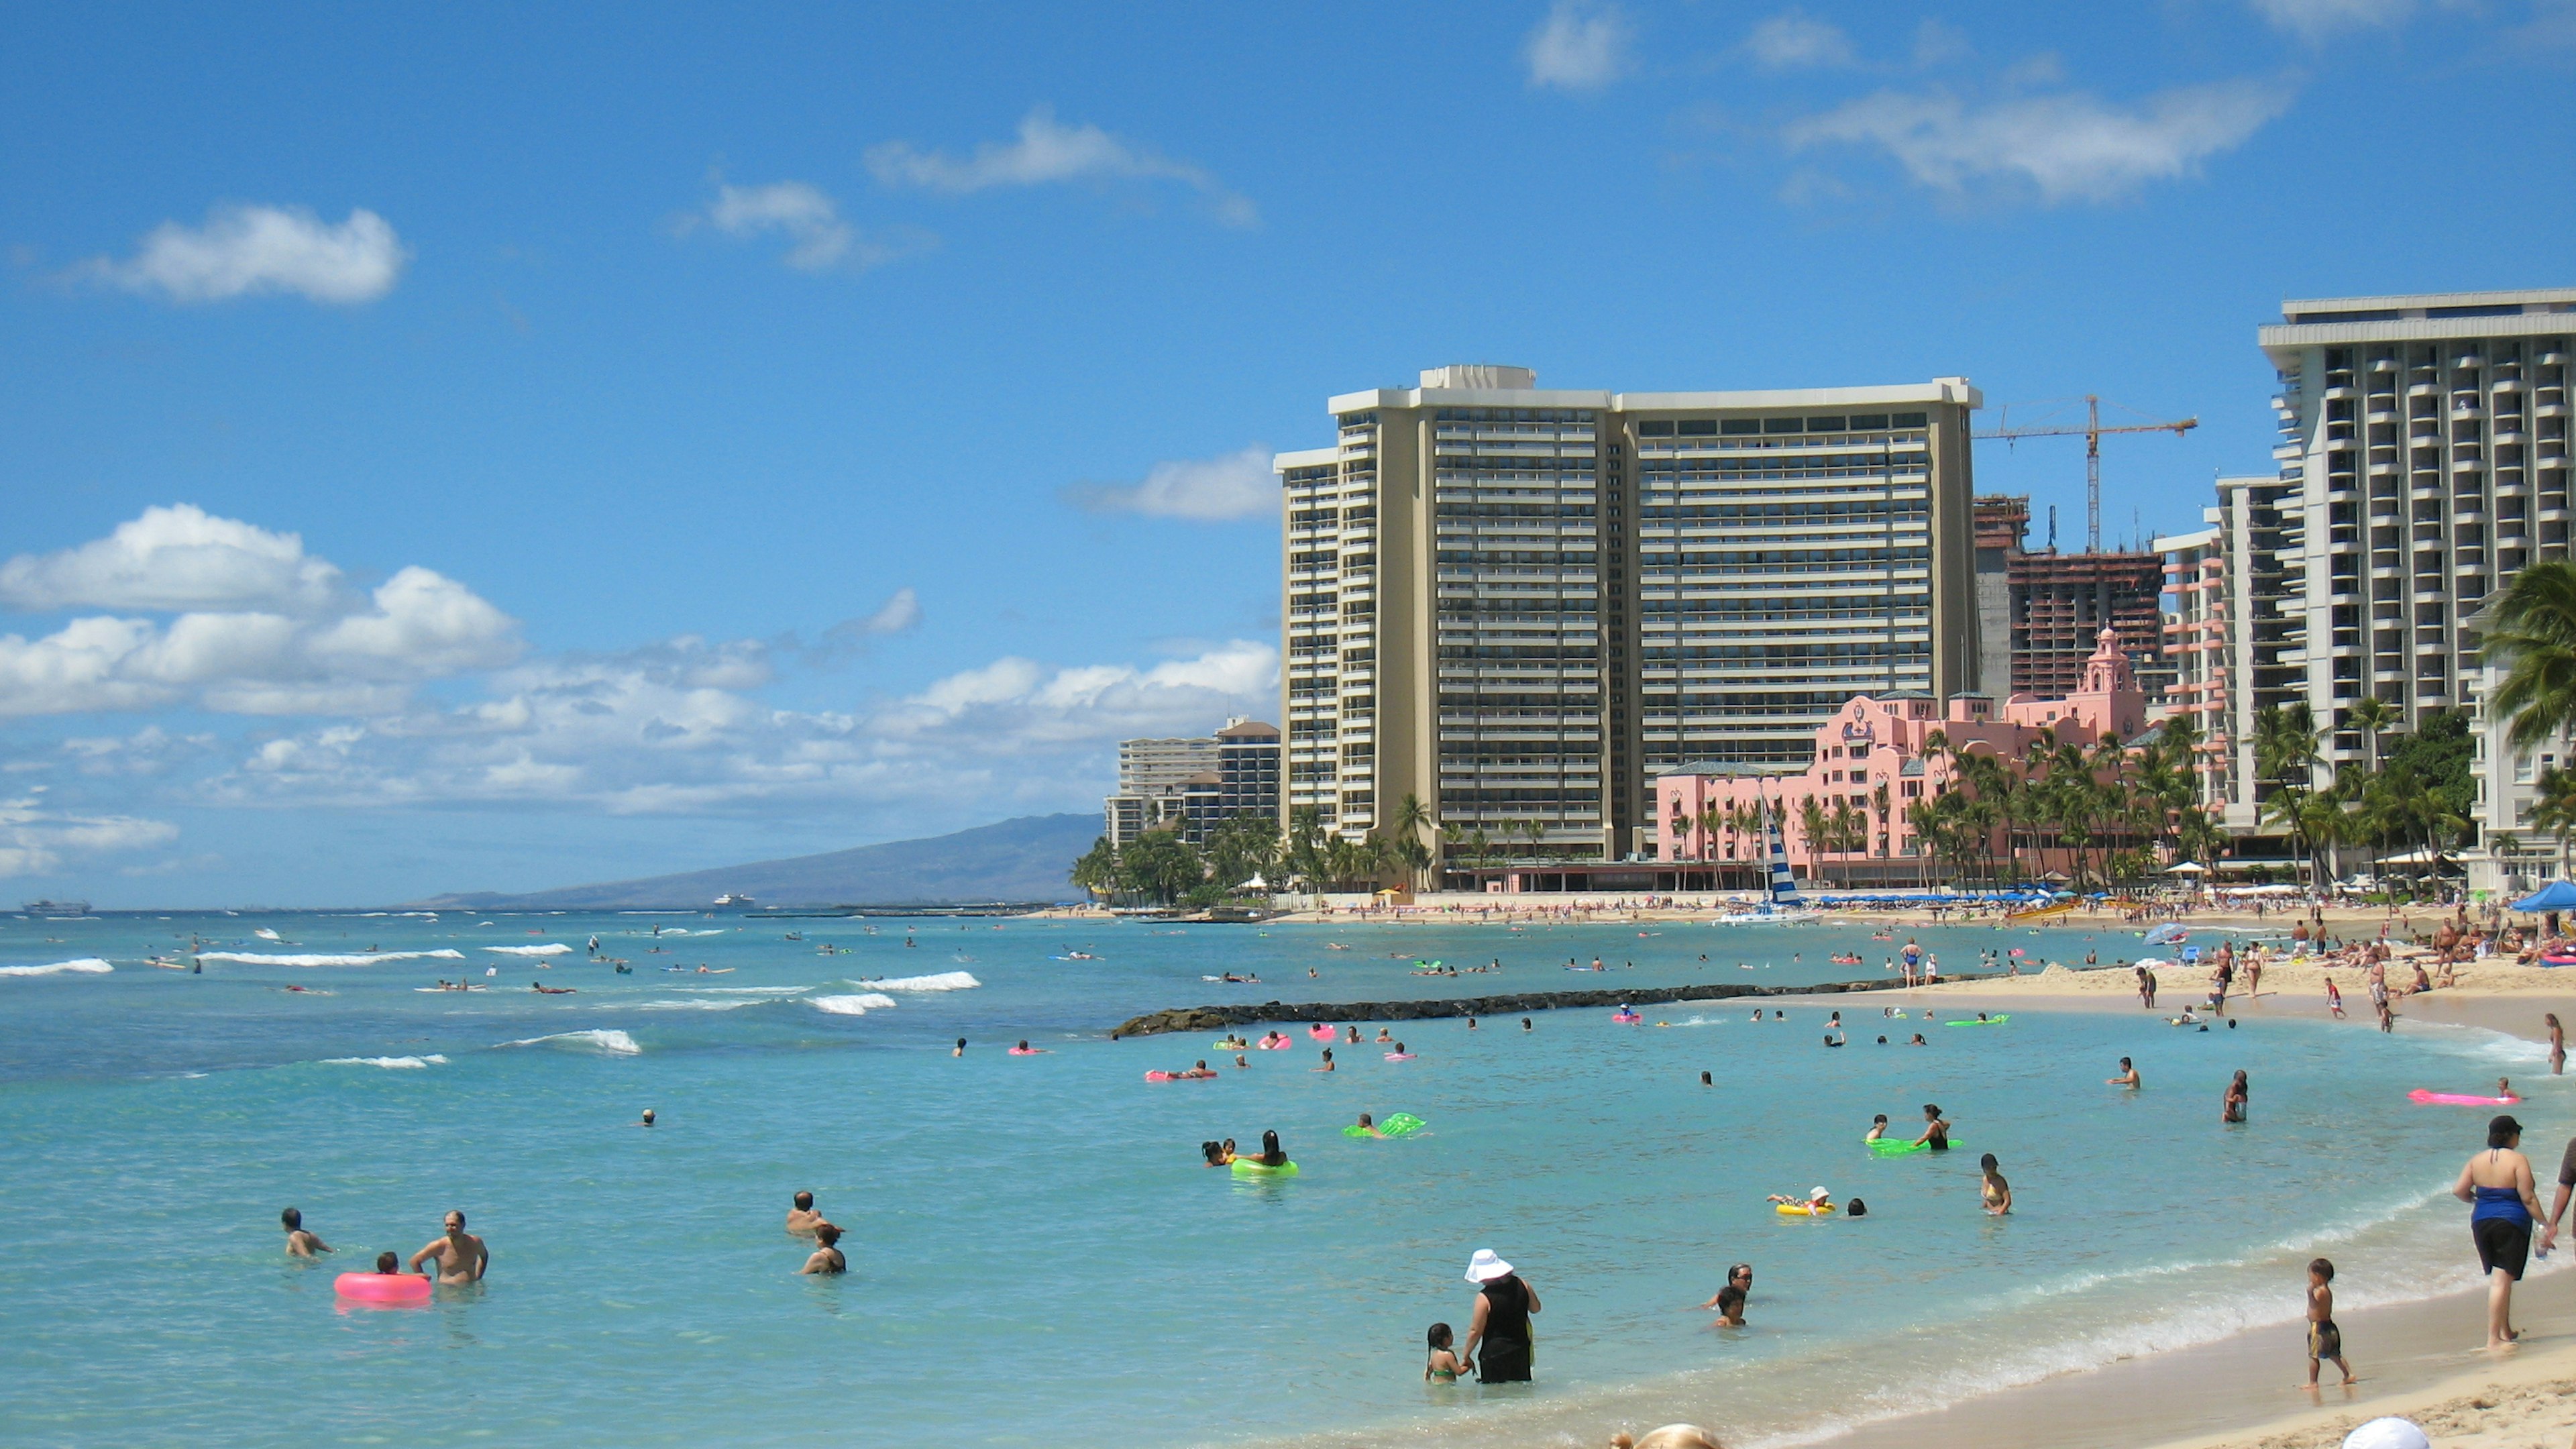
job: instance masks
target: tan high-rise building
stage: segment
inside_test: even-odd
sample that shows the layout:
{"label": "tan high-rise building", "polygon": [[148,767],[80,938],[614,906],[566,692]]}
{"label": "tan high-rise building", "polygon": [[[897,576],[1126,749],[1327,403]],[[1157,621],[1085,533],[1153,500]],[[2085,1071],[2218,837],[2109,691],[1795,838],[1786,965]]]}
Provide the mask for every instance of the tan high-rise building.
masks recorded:
{"label": "tan high-rise building", "polygon": [[1332,831],[1358,837],[1380,826],[1411,794],[1434,822],[1522,855],[1533,823],[1551,856],[1613,861],[1653,850],[1652,777],[1685,766],[1804,766],[1818,727],[1857,692],[1954,694],[1974,687],[1978,670],[1968,417],[1980,395],[1961,377],[1901,386],[1745,392],[1627,393],[1538,389],[1528,369],[1477,365],[1426,370],[1419,386],[1334,396],[1337,444],[1276,457],[1283,488],[1285,812],[1312,807]]}

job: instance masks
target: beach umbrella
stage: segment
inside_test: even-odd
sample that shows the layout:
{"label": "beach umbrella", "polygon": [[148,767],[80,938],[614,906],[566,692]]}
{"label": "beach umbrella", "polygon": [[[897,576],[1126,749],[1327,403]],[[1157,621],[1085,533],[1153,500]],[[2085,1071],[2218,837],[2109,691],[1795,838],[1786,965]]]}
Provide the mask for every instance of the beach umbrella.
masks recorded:
{"label": "beach umbrella", "polygon": [[2576,910],[2576,885],[2564,880],[2552,882],[2537,892],[2513,903],[2512,909],[2520,912],[2539,913]]}
{"label": "beach umbrella", "polygon": [[2184,860],[2166,868],[2166,873],[2193,875],[2208,873],[2209,868],[2194,861]]}

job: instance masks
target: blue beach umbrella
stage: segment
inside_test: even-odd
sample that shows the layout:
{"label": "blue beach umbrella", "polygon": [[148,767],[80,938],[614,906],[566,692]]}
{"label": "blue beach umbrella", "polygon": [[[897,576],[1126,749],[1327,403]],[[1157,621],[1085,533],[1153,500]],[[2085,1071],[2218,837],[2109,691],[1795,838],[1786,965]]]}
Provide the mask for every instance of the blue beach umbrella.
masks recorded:
{"label": "blue beach umbrella", "polygon": [[2540,913],[2576,910],[2576,885],[2564,880],[2552,882],[2533,894],[2513,903],[2512,909],[2521,912]]}

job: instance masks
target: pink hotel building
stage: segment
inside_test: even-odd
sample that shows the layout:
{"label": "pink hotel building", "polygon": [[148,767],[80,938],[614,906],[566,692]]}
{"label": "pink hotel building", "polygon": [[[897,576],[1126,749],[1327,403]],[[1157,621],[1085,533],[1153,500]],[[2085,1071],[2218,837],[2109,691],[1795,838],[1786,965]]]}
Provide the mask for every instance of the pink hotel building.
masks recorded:
{"label": "pink hotel building", "polygon": [[[1714,832],[1703,826],[1703,812],[1713,807],[1722,822],[1742,808],[1768,802],[1784,821],[1783,839],[1794,871],[1802,877],[1913,882],[1920,852],[1905,810],[1916,801],[1946,792],[1957,773],[1952,759],[1926,759],[1923,741],[1935,729],[1944,733],[1951,749],[2018,757],[2045,731],[2091,744],[2107,733],[2127,742],[2146,728],[2146,703],[2114,631],[2105,629],[2086,663],[2080,688],[2062,700],[2015,693],[1997,709],[1992,698],[1978,694],[1953,695],[1942,710],[1926,695],[1854,696],[1815,735],[1815,754],[1802,772],[1684,770],[1658,776],[1654,799],[1658,860],[1759,863],[1764,849],[1759,835],[1721,824]],[[1869,843],[1859,850],[1819,854],[1810,848],[1799,823],[1809,798],[1829,813],[1844,803],[1867,818]],[[2064,862],[2028,859],[2023,864],[2045,870]],[[1878,814],[1877,795],[1884,789],[1887,812]]]}

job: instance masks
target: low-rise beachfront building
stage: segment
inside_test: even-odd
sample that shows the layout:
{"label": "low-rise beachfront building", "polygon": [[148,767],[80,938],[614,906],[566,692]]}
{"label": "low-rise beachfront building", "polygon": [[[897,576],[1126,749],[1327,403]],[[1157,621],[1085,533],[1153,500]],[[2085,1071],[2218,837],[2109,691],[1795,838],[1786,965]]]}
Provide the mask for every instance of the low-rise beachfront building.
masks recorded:
{"label": "low-rise beachfront building", "polygon": [[[1919,884],[1930,865],[1908,807],[1948,792],[1962,775],[1958,754],[1987,754],[2018,762],[2044,736],[2091,747],[2107,736],[2128,743],[2146,729],[2146,701],[2116,629],[2103,629],[2075,692],[2054,700],[2018,692],[2001,703],[1976,692],[1953,695],[1944,704],[1921,692],[1853,696],[1814,736],[1814,753],[1803,769],[1777,770],[1713,765],[1662,774],[1654,783],[1657,860],[1731,862],[1752,871],[1763,858],[1762,810],[1777,812],[1792,869],[1801,877],[1854,884]],[[2024,837],[2014,851],[2027,875],[2069,868],[2067,852]],[[1926,750],[1937,731],[1946,749]]]}

